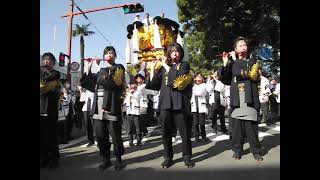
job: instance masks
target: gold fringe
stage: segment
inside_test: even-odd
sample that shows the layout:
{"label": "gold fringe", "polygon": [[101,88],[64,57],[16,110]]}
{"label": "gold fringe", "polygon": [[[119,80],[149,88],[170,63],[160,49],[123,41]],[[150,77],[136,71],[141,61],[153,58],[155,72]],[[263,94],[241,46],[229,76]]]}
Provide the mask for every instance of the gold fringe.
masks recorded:
{"label": "gold fringe", "polygon": [[45,81],[40,81],[40,93],[46,93],[50,91],[54,91],[60,88],[61,88],[61,83],[59,81],[55,80],[56,81],[43,82]]}
{"label": "gold fringe", "polygon": [[122,84],[123,80],[123,76],[124,72],[123,69],[117,68],[117,69],[114,74],[112,78],[113,78],[113,80],[116,84],[116,85],[120,86]]}
{"label": "gold fringe", "polygon": [[249,78],[254,81],[257,81],[259,77],[259,72],[260,66],[258,62],[256,63],[252,66],[250,71],[249,72]]}
{"label": "gold fringe", "polygon": [[185,75],[181,75],[179,76],[174,80],[173,87],[176,88],[181,91],[182,90],[183,90],[188,86],[186,85],[192,84],[193,80],[193,78],[192,74],[187,74],[189,75],[183,74]]}

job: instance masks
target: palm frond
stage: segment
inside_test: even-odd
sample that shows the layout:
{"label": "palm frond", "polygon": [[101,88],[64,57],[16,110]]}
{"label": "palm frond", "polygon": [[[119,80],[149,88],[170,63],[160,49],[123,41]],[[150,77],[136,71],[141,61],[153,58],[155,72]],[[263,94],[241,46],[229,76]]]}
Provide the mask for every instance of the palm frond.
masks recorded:
{"label": "palm frond", "polygon": [[95,34],[95,32],[93,31],[87,31],[87,36],[89,36]]}
{"label": "palm frond", "polygon": [[72,35],[73,37],[80,36],[86,36],[93,35],[94,33],[93,31],[89,31],[88,28],[90,26],[90,22],[89,24],[82,25],[80,26],[79,24],[75,24],[74,31],[73,29]]}

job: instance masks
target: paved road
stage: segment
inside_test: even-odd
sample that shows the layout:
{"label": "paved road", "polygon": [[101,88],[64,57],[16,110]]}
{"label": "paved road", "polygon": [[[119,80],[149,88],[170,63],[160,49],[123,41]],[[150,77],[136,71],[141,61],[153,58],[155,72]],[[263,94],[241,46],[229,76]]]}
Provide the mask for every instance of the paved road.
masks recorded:
{"label": "paved road", "polygon": [[[181,138],[177,135],[174,145],[174,158],[175,164],[168,169],[163,169],[159,167],[163,160],[162,153],[163,149],[160,130],[156,128],[151,128],[150,136],[143,139],[144,145],[137,147],[129,147],[127,139],[124,135],[124,143],[126,150],[125,154],[123,158],[125,166],[123,170],[119,172],[114,171],[113,166],[104,171],[99,171],[97,168],[101,160],[98,154],[98,148],[95,146],[89,148],[85,147],[86,142],[86,137],[82,137],[75,140],[66,145],[60,145],[61,159],[61,167],[54,170],[40,169],[40,179],[47,180],[99,180],[106,179],[110,180],[117,179],[127,179],[132,180],[137,179],[160,180],[172,180],[180,179],[189,180],[205,178],[214,178],[218,180],[228,179],[263,180],[273,180],[280,179],[280,122],[277,123],[275,127],[269,127],[264,124],[259,124],[259,137],[263,147],[263,162],[258,162],[254,160],[252,155],[249,151],[249,146],[247,142],[244,146],[244,154],[241,160],[236,161],[232,159],[232,152],[230,148],[229,136],[220,133],[216,134],[212,132],[209,120],[206,128],[207,136],[212,140],[209,142],[201,142],[199,143],[193,142],[193,159],[197,165],[191,169],[185,168],[181,156]],[[114,162],[116,158],[112,157],[111,161]]]}

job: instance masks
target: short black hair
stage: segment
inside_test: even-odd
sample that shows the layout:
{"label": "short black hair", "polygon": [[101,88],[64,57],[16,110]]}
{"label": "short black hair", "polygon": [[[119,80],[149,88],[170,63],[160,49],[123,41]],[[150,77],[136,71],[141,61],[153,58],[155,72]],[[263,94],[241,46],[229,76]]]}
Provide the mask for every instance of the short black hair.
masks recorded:
{"label": "short black hair", "polygon": [[245,41],[245,42],[248,46],[248,39],[244,37],[240,36],[236,38],[233,42],[233,47],[235,48],[237,44],[237,42],[242,40]]}
{"label": "short black hair", "polygon": [[54,55],[52,53],[48,52],[47,52],[43,54],[42,57],[42,62],[47,56],[49,59],[49,60],[53,61],[54,65],[56,63],[56,59]]}
{"label": "short black hair", "polygon": [[133,84],[137,84],[137,83],[136,79],[131,79],[130,78],[129,85]]}
{"label": "short black hair", "polygon": [[267,78],[269,77],[269,74],[266,70],[262,69],[261,71],[261,75]]}
{"label": "short black hair", "polygon": [[171,52],[173,49],[177,49],[179,51],[180,55],[180,60],[182,60],[184,56],[184,51],[181,45],[180,44],[175,42],[176,43],[174,43],[171,45],[169,47],[167,51],[167,58],[171,58],[170,56]]}
{"label": "short black hair", "polygon": [[112,46],[106,46],[106,47],[103,52],[103,58],[108,51],[113,51],[115,55],[116,58],[117,56],[116,51],[114,47]]}
{"label": "short black hair", "polygon": [[136,79],[139,77],[143,79],[144,81],[145,79],[145,77],[141,74],[139,73],[133,78]]}

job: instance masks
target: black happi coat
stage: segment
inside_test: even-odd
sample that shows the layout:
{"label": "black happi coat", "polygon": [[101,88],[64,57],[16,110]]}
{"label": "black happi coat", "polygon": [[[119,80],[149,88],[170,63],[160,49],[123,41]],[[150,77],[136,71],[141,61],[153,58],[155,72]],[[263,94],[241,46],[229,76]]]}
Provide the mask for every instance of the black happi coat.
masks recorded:
{"label": "black happi coat", "polygon": [[[103,88],[104,95],[103,96],[103,101],[102,108],[108,111],[112,115],[121,115],[122,111],[121,112],[122,107],[122,103],[120,98],[123,93],[125,89],[122,83],[120,86],[116,85],[112,78],[117,68],[119,68],[123,70],[123,72],[125,72],[125,68],[120,64],[115,64],[111,67],[103,68],[101,68],[98,74],[97,80],[97,84],[98,88]],[[96,91],[95,96],[95,97],[94,106],[92,110],[93,112],[97,113],[97,102],[95,102],[97,100],[96,96],[97,92]],[[123,75],[123,82],[124,80],[124,73]]]}
{"label": "black happi coat", "polygon": [[146,88],[150,88],[150,89],[159,91],[160,89],[159,104],[159,110],[188,110],[185,112],[190,112],[191,110],[190,101],[192,93],[192,84],[188,85],[184,90],[180,91],[178,89],[174,88],[173,87],[173,83],[176,78],[180,75],[187,74],[185,75],[189,74],[190,68],[189,64],[186,62],[181,62],[180,64],[172,65],[170,65],[170,70],[167,76],[167,85],[166,82],[166,71],[164,67],[161,67],[158,73],[154,75],[153,79],[147,84]]}
{"label": "black happi coat", "polygon": [[[58,120],[58,103],[60,95],[60,90],[58,89],[55,90],[40,94],[40,113],[45,113],[50,117]],[[59,80],[60,78],[60,74],[59,72],[55,70],[51,70],[50,72],[40,72],[40,81],[50,82],[51,81]]]}
{"label": "black happi coat", "polygon": [[230,85],[230,106],[236,108],[240,106],[239,92],[238,85],[240,83],[244,83],[245,85],[245,101],[249,107],[254,107],[258,112],[260,108],[260,104],[258,90],[258,86],[259,78],[257,81],[253,81],[249,79],[249,78],[242,75],[241,74],[241,69],[244,71],[248,71],[256,61],[257,60],[251,59],[247,60],[249,61],[236,59],[235,61],[229,61],[226,67],[222,67],[220,77],[221,75],[221,80],[224,84],[229,85]]}

